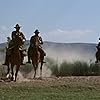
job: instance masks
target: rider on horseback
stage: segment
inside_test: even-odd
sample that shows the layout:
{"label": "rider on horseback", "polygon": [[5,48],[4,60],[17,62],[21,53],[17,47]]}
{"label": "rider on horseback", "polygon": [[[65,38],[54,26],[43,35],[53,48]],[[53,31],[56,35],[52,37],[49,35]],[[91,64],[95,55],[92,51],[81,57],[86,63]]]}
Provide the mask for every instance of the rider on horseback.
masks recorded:
{"label": "rider on horseback", "polygon": [[96,45],[97,50],[96,55],[96,59],[95,63],[96,63],[100,62],[100,39],[99,37],[99,42],[97,46]]}
{"label": "rider on horseback", "polygon": [[30,45],[28,49],[28,62],[26,63],[31,63],[30,60],[31,54],[32,56],[32,51],[37,41],[37,43],[38,49],[40,53],[40,56],[44,57],[45,55],[46,57],[46,54],[42,48],[41,46],[43,43],[42,38],[37,34],[41,33],[36,29],[34,33],[35,33],[35,35],[31,37],[30,41]]}
{"label": "rider on horseback", "polygon": [[96,45],[97,50],[100,50],[100,39],[99,37],[99,42],[97,46]]}
{"label": "rider on horseback", "polygon": [[22,32],[18,31],[20,30],[20,28],[19,24],[15,24],[17,25],[14,27],[16,30],[12,32],[11,36],[12,40],[9,41],[7,50],[6,53],[7,51],[5,61],[6,62],[2,65],[6,65],[8,60],[7,61],[9,55],[10,57],[11,54],[11,49],[15,46],[19,44],[19,43],[15,41],[17,37],[20,37],[21,42],[20,46],[19,50],[20,49],[22,61],[21,62],[22,65],[23,63],[24,56],[22,51],[24,51],[22,49],[23,45],[26,40],[26,39]]}

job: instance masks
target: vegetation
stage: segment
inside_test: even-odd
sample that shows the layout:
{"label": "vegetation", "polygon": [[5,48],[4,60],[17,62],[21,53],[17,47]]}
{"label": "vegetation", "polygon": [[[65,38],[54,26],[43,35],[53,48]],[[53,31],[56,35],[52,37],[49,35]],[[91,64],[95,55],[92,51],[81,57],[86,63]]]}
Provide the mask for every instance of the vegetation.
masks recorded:
{"label": "vegetation", "polygon": [[45,59],[48,60],[45,62],[49,62],[45,65],[51,70],[52,74],[53,75],[58,77],[59,76],[86,76],[97,75],[95,76],[100,75],[100,65],[98,64],[89,64],[85,62],[78,61],[74,62],[73,63],[64,61],[60,64],[57,64],[57,61],[54,60],[50,58]]}
{"label": "vegetation", "polygon": [[[89,64],[85,62],[78,61],[74,62],[73,63],[64,61],[61,63],[60,64],[55,60],[51,58],[46,58],[46,67],[51,70],[51,75],[54,76],[58,77],[61,76],[99,76],[100,74],[100,64]],[[25,65],[20,67],[20,70],[24,77],[27,77],[27,74],[30,73],[33,68],[32,64],[27,64]],[[7,72],[7,66],[5,66],[1,65],[0,68],[0,76],[5,76],[5,75]]]}
{"label": "vegetation", "polygon": [[[89,80],[86,84],[86,80],[81,80],[81,81],[76,79],[72,81],[71,79],[69,80],[63,79],[65,80],[59,79],[60,80],[56,79],[58,80],[55,79],[55,81],[51,81],[45,80],[40,81],[35,80],[32,82],[13,83],[0,83],[0,100],[100,100],[100,83],[96,84],[94,81],[94,83],[90,81],[89,83]],[[44,81],[46,82],[43,82]]]}
{"label": "vegetation", "polygon": [[[100,76],[95,77],[95,76],[84,77],[84,76],[93,75],[100,75],[100,66],[97,64],[87,64],[86,62],[82,62],[78,61],[71,63],[64,61],[60,64],[56,61],[51,58],[47,58],[46,61],[46,66],[51,70],[52,74],[53,75],[59,77],[59,78],[45,78],[42,80],[37,79],[24,82],[0,82],[0,100],[100,100]],[[29,73],[32,70],[32,66],[29,64],[20,67],[22,68],[19,70],[25,74]],[[6,72],[6,68],[5,66],[1,66],[0,69],[0,75],[2,75]],[[72,76],[70,77],[60,77],[58,76]],[[79,76],[81,75],[82,77]],[[78,76],[80,77],[75,77]]]}

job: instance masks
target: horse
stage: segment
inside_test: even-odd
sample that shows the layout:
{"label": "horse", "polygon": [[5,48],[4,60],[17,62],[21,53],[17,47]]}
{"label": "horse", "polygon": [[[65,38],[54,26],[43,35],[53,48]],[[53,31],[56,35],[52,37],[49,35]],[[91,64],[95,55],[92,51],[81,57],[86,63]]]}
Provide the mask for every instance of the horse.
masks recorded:
{"label": "horse", "polygon": [[[22,44],[22,39],[21,41],[20,37],[17,36],[14,40],[15,41],[11,40],[14,41],[11,43],[15,43],[10,47],[9,46],[9,50],[11,53],[9,56],[9,58],[7,64],[8,68],[7,69],[7,73],[8,75],[10,71],[10,67],[11,67],[11,81],[13,81],[13,79],[16,83],[17,76],[21,63],[21,54],[19,49],[21,44]],[[14,75],[14,70],[13,72],[14,66],[16,66],[15,79],[15,81],[13,77]],[[17,44],[16,45],[16,43],[17,43]],[[15,45],[14,46],[14,44],[15,44]],[[10,65],[11,65],[12,66],[10,66]]]}
{"label": "horse", "polygon": [[95,55],[96,56],[96,60],[95,63],[96,63],[100,62],[100,50],[97,46],[97,51]]}
{"label": "horse", "polygon": [[43,53],[42,55],[41,52],[39,50],[39,46],[37,44],[36,42],[32,48],[32,53],[30,57],[32,61],[32,63],[34,70],[34,79],[36,76],[37,69],[39,65],[40,62],[40,78],[42,78],[42,68],[44,61],[43,63],[44,57]]}

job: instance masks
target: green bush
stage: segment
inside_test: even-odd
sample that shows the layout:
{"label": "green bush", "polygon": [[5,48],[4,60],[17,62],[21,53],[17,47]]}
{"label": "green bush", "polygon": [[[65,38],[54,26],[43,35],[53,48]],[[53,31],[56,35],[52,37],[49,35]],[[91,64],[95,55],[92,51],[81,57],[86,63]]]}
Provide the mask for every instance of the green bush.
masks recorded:
{"label": "green bush", "polygon": [[72,70],[73,74],[71,75],[79,76],[88,75],[89,67],[89,65],[85,62],[84,62],[77,61],[73,63],[73,70],[72,68],[73,72]]}
{"label": "green bush", "polygon": [[46,63],[47,62],[46,66],[51,70],[52,74],[52,75],[59,76],[85,76],[96,75],[100,75],[100,65],[98,64],[90,64],[90,65],[86,62],[78,61],[71,63],[64,61],[60,64],[56,63],[58,62],[56,61],[51,58],[47,58],[46,61],[47,59]]}
{"label": "green bush", "polygon": [[65,61],[61,63],[63,64],[60,65],[60,71],[59,69],[60,73],[59,71],[61,77],[62,76],[71,76],[69,75],[79,76],[88,75],[89,65],[87,63],[83,62],[77,61],[73,63],[68,63]]}
{"label": "green bush", "polygon": [[73,64],[69,63],[65,61],[61,63],[59,69],[59,76],[67,76],[72,75],[72,70]]}

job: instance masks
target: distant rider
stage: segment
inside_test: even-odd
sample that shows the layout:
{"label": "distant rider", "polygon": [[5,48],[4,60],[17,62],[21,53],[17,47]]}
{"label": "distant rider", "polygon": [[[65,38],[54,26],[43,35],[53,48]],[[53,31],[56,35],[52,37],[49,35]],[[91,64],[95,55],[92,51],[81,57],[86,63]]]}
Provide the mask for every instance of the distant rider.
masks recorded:
{"label": "distant rider", "polygon": [[99,37],[99,41],[97,47],[96,45],[97,50],[100,50],[100,39]]}

